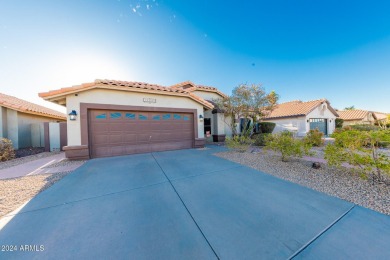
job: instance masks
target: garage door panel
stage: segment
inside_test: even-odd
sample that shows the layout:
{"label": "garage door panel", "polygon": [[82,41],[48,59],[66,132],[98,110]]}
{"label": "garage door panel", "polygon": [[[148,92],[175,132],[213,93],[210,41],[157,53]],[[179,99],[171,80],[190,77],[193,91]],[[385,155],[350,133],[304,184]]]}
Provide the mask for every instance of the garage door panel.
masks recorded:
{"label": "garage door panel", "polygon": [[137,134],[135,133],[130,133],[132,134],[126,133],[123,136],[123,142],[126,143],[136,143],[137,139]]}
{"label": "garage door panel", "polygon": [[153,151],[162,151],[189,148],[193,148],[194,132],[194,128],[193,115],[185,113],[154,112],[136,111],[119,111],[97,110],[92,110],[89,114],[89,126],[92,157],[101,157],[121,155],[125,154],[146,153]]}
{"label": "garage door panel", "polygon": [[94,123],[94,132],[97,133],[104,133],[109,131],[109,126],[106,121],[102,122],[98,122]]}
{"label": "garage door panel", "polygon": [[122,130],[126,129],[126,125],[124,123],[120,122],[117,122],[111,123],[111,121],[108,125],[108,131],[124,131]]}
{"label": "garage door panel", "polygon": [[108,142],[111,144],[119,144],[123,143],[123,134],[121,133],[110,133],[108,137]]}
{"label": "garage door panel", "polygon": [[106,134],[97,134],[92,137],[92,142],[97,145],[103,145],[108,143],[108,135]]}

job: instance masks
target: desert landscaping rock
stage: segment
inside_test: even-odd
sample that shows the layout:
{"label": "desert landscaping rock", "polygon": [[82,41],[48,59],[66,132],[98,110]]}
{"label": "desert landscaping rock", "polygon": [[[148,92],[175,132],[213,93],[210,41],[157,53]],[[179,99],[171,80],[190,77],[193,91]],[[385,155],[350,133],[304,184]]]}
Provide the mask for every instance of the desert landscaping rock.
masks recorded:
{"label": "desert landscaping rock", "polygon": [[312,169],[312,162],[299,159],[292,159],[288,162],[282,162],[280,156],[274,154],[261,152],[252,153],[250,152],[241,153],[229,151],[215,154],[218,156],[253,168],[266,173],[316,190],[351,202],[380,212],[385,214],[390,215],[390,185],[380,184],[372,184],[372,182],[364,179],[347,169],[335,169],[321,163],[321,169]]}
{"label": "desert landscaping rock", "polygon": [[19,178],[0,180],[0,218],[11,212],[19,207],[27,201],[32,198],[40,192],[48,188],[71,172],[60,172],[62,173],[48,174],[36,175],[23,177]]}

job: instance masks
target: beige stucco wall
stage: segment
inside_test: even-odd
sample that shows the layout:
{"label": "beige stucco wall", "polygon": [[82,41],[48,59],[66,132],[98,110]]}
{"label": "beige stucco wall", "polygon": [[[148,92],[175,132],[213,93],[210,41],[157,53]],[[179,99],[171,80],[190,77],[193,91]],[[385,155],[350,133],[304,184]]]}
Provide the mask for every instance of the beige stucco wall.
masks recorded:
{"label": "beige stucco wall", "polygon": [[[67,113],[70,113],[72,110],[76,110],[79,115],[80,113],[80,103],[110,104],[119,105],[133,106],[156,107],[179,108],[192,109],[196,109],[199,117],[199,115],[203,115],[203,106],[189,98],[185,97],[181,97],[164,95],[145,93],[129,92],[113,90],[99,89],[94,89],[92,90],[79,93],[78,96],[72,95],[68,95],[66,99],[67,105]],[[68,146],[77,145],[81,145],[81,138],[80,119],[78,115],[77,121],[70,121],[68,118],[68,133],[67,131],[68,139]],[[204,124],[197,118],[198,122],[198,138],[204,138]],[[143,98],[151,98],[156,99],[156,103],[144,103]]]}
{"label": "beige stucco wall", "polygon": [[218,94],[213,92],[210,92],[204,91],[198,90],[197,90],[192,93],[198,96],[203,98],[203,99],[212,101],[214,99],[218,99],[222,97]]}
{"label": "beige stucco wall", "polygon": [[287,130],[296,133],[297,136],[302,136],[306,135],[307,130],[306,125],[306,118],[302,116],[303,117],[293,117],[281,119],[263,120],[265,122],[272,122],[276,124],[275,128],[273,132],[274,133],[282,132]]}
{"label": "beige stucco wall", "polygon": [[0,137],[2,138],[6,137],[7,133],[6,128],[6,113],[5,108],[4,108],[0,106]]}
{"label": "beige stucco wall", "polygon": [[351,120],[345,121],[343,122],[343,126],[353,125],[364,124],[369,124],[373,125],[375,124],[375,120],[372,115],[371,113],[369,114],[361,120]]}
{"label": "beige stucco wall", "polygon": [[306,122],[306,128],[308,132],[310,128],[310,123],[307,122],[308,119],[315,118],[321,118],[328,119],[327,124],[328,122],[328,135],[332,134],[334,132],[335,128],[335,124],[336,116],[329,110],[327,106],[324,108],[323,109],[322,105],[318,107],[306,116]]}

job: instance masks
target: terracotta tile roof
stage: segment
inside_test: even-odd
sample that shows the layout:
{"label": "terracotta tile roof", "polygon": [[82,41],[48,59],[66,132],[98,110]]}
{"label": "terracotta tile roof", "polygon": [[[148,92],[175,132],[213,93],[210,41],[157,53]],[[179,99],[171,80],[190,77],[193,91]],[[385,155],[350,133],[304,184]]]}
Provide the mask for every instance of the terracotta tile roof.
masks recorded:
{"label": "terracotta tile roof", "polygon": [[326,103],[329,110],[331,110],[334,115],[338,116],[336,111],[331,107],[329,102],[325,99],[318,99],[320,100],[316,100],[304,102],[298,100],[282,103],[277,105],[274,109],[268,116],[264,117],[264,119],[282,118],[287,117],[305,116],[315,109],[317,107],[322,104]]}
{"label": "terracotta tile roof", "polygon": [[11,96],[0,93],[0,106],[9,108],[20,112],[48,117],[62,120],[66,120],[66,115],[62,113],[42,106]]}
{"label": "terracotta tile roof", "polygon": [[373,112],[375,115],[378,121],[379,120],[386,120],[390,114],[381,112]]}
{"label": "terracotta tile roof", "polygon": [[355,120],[361,120],[365,118],[368,114],[368,113],[372,113],[374,118],[375,119],[376,119],[376,115],[372,112],[364,110],[354,109],[353,110],[349,110],[337,111],[338,115],[339,113],[340,118],[346,121]]}
{"label": "terracotta tile roof", "polygon": [[193,83],[190,81],[185,81],[171,86],[168,88],[175,89],[183,89],[190,92],[193,92],[197,90],[203,91],[212,92],[216,93],[223,97],[226,97],[226,95],[218,90],[217,88],[208,86],[201,85],[197,85]]}
{"label": "terracotta tile roof", "polygon": [[153,93],[170,95],[175,96],[182,96],[190,98],[208,108],[212,110],[213,105],[202,98],[197,96],[183,88],[173,88],[161,86],[156,84],[152,84],[141,82],[126,81],[110,80],[105,79],[105,80],[98,79],[91,83],[83,83],[83,84],[51,91],[43,93],[39,93],[39,96],[47,100],[53,101],[57,98],[63,97],[69,94],[75,93],[91,89],[98,88],[114,89],[121,90],[143,92],[149,92]]}

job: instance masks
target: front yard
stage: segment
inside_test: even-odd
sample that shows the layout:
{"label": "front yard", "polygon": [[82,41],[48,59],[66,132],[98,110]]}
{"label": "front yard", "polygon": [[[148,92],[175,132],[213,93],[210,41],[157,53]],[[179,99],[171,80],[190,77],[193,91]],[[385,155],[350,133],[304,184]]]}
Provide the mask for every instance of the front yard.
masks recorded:
{"label": "front yard", "polygon": [[[390,215],[390,185],[374,183],[368,180],[362,179],[359,175],[354,173],[349,168],[337,169],[322,163],[320,169],[316,169],[312,168],[312,162],[307,160],[295,158],[291,159],[287,162],[282,162],[280,155],[272,152],[265,153],[262,149],[249,149],[246,153],[231,151],[216,154],[217,156],[245,165],[266,173],[313,189],[351,202],[380,212],[385,214]],[[314,148],[319,160],[323,155],[320,148]]]}

